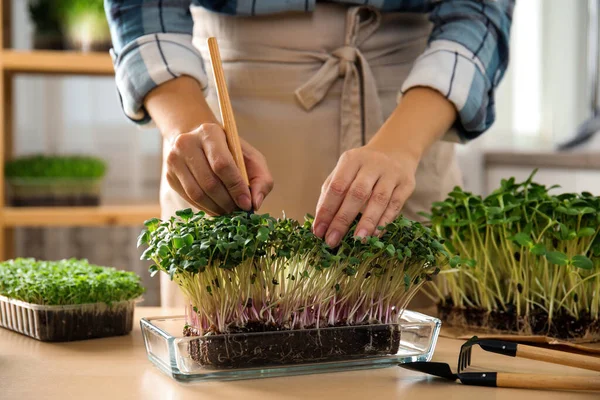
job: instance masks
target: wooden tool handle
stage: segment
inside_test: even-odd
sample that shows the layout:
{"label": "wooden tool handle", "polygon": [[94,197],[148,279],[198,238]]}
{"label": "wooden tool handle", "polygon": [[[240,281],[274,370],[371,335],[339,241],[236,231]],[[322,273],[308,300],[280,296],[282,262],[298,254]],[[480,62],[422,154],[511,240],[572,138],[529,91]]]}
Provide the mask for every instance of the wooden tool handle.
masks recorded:
{"label": "wooden tool handle", "polygon": [[600,390],[600,377],[566,376],[531,374],[503,373],[497,373],[496,382],[497,387],[515,388],[536,389],[565,390]]}
{"label": "wooden tool handle", "polygon": [[548,349],[518,344],[515,356],[529,359],[548,362],[556,364],[580,368],[600,372],[600,358],[569,353],[567,352],[551,350]]}
{"label": "wooden tool handle", "polygon": [[239,169],[246,184],[249,186],[249,180],[245,164],[240,141],[234,117],[233,110],[230,100],[226,83],[219,50],[216,38],[210,37],[208,40],[208,45],[217,92],[223,124],[223,128],[225,132],[229,149],[233,157],[235,162]]}

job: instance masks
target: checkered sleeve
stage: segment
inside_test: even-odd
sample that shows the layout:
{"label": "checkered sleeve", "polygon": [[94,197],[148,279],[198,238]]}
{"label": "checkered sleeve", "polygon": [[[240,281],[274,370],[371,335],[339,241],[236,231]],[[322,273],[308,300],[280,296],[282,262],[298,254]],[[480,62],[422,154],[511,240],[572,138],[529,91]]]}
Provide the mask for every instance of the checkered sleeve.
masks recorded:
{"label": "checkered sleeve", "polygon": [[105,8],[111,31],[113,46],[111,54],[115,68],[117,90],[126,116],[137,124],[148,124],[151,119],[143,104],[145,96],[154,88],[174,78],[184,75],[194,77],[205,89],[207,85],[207,77],[201,55],[192,44],[192,35],[193,23],[189,8],[192,0],[105,0]]}
{"label": "checkered sleeve", "polygon": [[458,140],[465,142],[476,138],[491,126],[495,119],[494,90],[502,78],[508,64],[510,30],[514,5],[514,0],[444,0],[436,2],[430,15],[430,19],[434,25],[427,49],[415,62],[411,71],[402,88],[402,94],[414,87],[429,87],[438,91],[454,104],[458,112],[458,117],[453,131],[458,134]]}

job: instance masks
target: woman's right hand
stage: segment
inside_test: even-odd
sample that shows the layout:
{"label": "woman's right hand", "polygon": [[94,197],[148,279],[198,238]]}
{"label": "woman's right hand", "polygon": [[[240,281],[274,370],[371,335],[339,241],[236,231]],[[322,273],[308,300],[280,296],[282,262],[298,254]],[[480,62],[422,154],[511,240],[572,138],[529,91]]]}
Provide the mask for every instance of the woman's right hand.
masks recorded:
{"label": "woman's right hand", "polygon": [[182,133],[170,139],[171,146],[166,159],[166,176],[169,184],[178,194],[192,205],[214,215],[226,214],[238,209],[246,210],[259,209],[265,197],[269,194],[273,187],[273,179],[267,165],[265,158],[260,152],[245,141],[241,140],[243,154],[250,184],[250,189],[246,184],[229,150],[225,134],[220,125],[213,123],[206,123],[188,133]]}

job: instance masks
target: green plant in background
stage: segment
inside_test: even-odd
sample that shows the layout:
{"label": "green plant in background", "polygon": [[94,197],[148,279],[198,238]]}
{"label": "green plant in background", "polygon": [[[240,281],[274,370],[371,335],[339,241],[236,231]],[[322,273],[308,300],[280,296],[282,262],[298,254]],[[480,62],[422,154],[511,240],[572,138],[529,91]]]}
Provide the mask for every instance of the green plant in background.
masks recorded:
{"label": "green plant in background", "polygon": [[66,34],[71,44],[85,51],[93,50],[96,44],[103,46],[110,44],[110,30],[106,19],[103,0],[56,0],[55,3]]}
{"label": "green plant in background", "polygon": [[109,304],[120,301],[136,299],[145,292],[140,282],[140,277],[131,272],[120,271],[113,268],[103,267],[90,264],[85,260],[37,261],[33,259],[21,258],[0,263],[0,295],[34,304],[45,305],[70,305],[96,303],[104,303]]}
{"label": "green plant in background", "polygon": [[251,322],[273,325],[280,329],[301,329],[306,327],[396,322],[402,311],[421,285],[439,272],[438,266],[447,259],[443,246],[426,227],[401,217],[387,226],[380,237],[354,238],[349,232],[338,248],[332,249],[311,233],[312,216],[303,224],[291,219],[276,219],[270,216],[238,212],[230,215],[209,218],[202,212],[194,214],[188,209],[177,212],[178,217],[165,221],[153,219],[146,222],[147,229],[141,233],[138,245],[149,245],[141,257],[156,263],[151,267],[152,275],[160,271],[168,274],[180,287],[193,309],[191,324],[201,332],[228,332],[231,327],[242,327]]}
{"label": "green plant in background", "polygon": [[110,30],[106,19],[103,0],[29,0],[29,11],[30,17],[36,28],[36,34],[34,38],[34,47],[39,48],[61,49],[64,41],[68,42],[69,47],[84,51],[97,50],[106,50],[110,45]]}
{"label": "green plant in background", "polygon": [[63,48],[63,38],[62,25],[60,21],[59,10],[56,0],[30,0],[28,6],[30,18],[34,25],[35,29],[33,40],[33,46],[37,49],[48,49],[59,50]]}
{"label": "green plant in background", "polygon": [[106,163],[102,160],[95,157],[79,156],[53,156],[36,155],[18,158],[5,163],[5,176],[8,178],[46,178],[51,179],[55,178],[70,179],[98,179],[103,177],[106,172]]}
{"label": "green plant in background", "polygon": [[[551,195],[549,188],[533,182],[534,172],[525,182],[517,183],[514,178],[502,180],[500,188],[485,198],[455,188],[444,202],[434,203],[430,218],[433,230],[445,239],[446,250],[458,255],[443,269],[439,280],[427,288],[430,295],[442,304],[460,308],[482,309],[487,312],[515,308],[517,316],[526,316],[539,309],[548,315],[549,326],[557,313],[566,313],[576,318],[584,313],[596,321],[600,316],[600,199],[588,193]],[[452,268],[462,264],[460,269]]]}
{"label": "green plant in background", "polygon": [[30,17],[39,33],[50,33],[54,34],[56,33],[61,34],[61,26],[59,16],[59,9],[56,0],[30,0],[28,6]]}

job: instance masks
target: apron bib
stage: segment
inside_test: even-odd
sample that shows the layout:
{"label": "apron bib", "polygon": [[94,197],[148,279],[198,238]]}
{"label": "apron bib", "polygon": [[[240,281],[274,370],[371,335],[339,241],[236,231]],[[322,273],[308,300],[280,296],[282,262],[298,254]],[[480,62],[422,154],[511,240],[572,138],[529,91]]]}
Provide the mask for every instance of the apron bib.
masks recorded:
{"label": "apron bib", "polygon": [[[424,15],[401,13],[382,13],[370,7],[319,3],[313,13],[289,13],[269,16],[241,17],[214,13],[199,7],[190,8],[195,23],[193,44],[202,52],[204,60],[210,60],[206,40],[210,36],[217,37],[239,134],[265,155],[276,185],[259,212],[279,216],[284,215],[301,220],[306,213],[314,214],[321,186],[344,151],[363,145],[374,135],[396,106],[400,87],[408,75],[414,61],[425,49],[431,26]],[[403,215],[419,220],[418,211],[428,211],[432,202],[442,200],[453,187],[462,183],[455,155],[453,143],[442,141],[433,145],[420,162],[416,176],[416,190],[403,207]],[[169,218],[179,209],[191,207],[170,188],[163,173],[160,195],[163,218]],[[161,305],[171,307],[185,305],[178,288],[165,274],[161,274]],[[215,115],[220,116],[214,83],[211,76],[207,100]],[[207,74],[212,75],[210,63],[206,62]],[[416,298],[411,305],[423,302]],[[165,142],[164,156],[169,148]]]}

